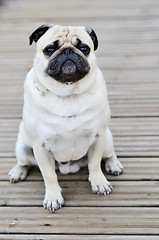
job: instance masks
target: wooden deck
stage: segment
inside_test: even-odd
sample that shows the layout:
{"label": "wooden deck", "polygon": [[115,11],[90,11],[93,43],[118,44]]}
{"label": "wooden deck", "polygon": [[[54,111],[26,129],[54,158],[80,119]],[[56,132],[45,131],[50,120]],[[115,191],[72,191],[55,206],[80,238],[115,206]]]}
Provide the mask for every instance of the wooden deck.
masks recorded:
{"label": "wooden deck", "polygon": [[[83,0],[3,0],[0,9],[0,88],[1,92],[0,97],[0,240],[8,239],[13,240],[40,240],[44,239],[53,240],[83,240],[155,240],[159,239],[159,0],[93,0],[89,1]],[[28,47],[28,35],[42,23],[51,23],[67,25],[85,25],[94,28],[99,38],[99,49],[97,53],[98,62],[105,76],[109,93],[109,99],[112,113],[111,126],[114,137],[116,151],[124,167],[124,173],[117,177],[107,176],[114,186],[114,192],[108,196],[99,196],[92,194],[87,178],[87,168],[75,174],[65,176],[59,174],[60,184],[63,189],[63,194],[67,204],[53,215],[42,208],[42,202],[44,195],[44,184],[40,173],[37,169],[33,169],[25,182],[12,185],[7,180],[8,171],[16,163],[14,149],[18,128],[22,113],[23,95],[23,83],[26,73],[30,69],[35,51],[35,46]]]}

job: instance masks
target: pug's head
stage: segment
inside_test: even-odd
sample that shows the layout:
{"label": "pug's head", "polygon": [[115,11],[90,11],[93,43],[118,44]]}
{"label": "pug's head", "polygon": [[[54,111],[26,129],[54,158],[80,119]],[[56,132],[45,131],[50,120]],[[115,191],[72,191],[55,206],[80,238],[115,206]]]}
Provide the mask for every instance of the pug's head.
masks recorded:
{"label": "pug's head", "polygon": [[90,77],[88,77],[96,65],[96,60],[94,52],[98,46],[98,40],[96,35],[94,31],[90,28],[83,27],[79,27],[67,26],[69,27],[54,25],[42,25],[33,32],[30,37],[30,46],[33,42],[37,42],[37,50],[36,55],[34,61],[34,66],[36,73],[38,77],[46,88],[52,88],[55,83],[62,88],[67,85],[72,85],[79,82],[85,81]]}

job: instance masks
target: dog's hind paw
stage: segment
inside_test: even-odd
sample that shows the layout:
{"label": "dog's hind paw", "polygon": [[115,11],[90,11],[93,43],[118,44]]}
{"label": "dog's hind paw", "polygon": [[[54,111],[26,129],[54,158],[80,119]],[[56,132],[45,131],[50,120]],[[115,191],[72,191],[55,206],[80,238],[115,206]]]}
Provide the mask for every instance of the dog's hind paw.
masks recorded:
{"label": "dog's hind paw", "polygon": [[25,166],[21,166],[17,163],[10,171],[8,175],[8,178],[11,183],[15,183],[19,181],[24,181],[26,178],[28,171],[29,167]]}
{"label": "dog's hind paw", "polygon": [[123,167],[119,160],[115,157],[114,156],[112,157],[106,161],[105,166],[106,172],[109,174],[118,176],[119,175],[123,172]]}

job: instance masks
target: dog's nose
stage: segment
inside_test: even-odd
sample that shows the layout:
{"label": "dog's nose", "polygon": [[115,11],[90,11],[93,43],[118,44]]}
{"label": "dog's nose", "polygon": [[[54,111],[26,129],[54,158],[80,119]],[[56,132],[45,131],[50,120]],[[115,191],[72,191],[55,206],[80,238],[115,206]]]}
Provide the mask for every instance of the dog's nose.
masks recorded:
{"label": "dog's nose", "polygon": [[74,52],[70,49],[64,49],[62,52],[62,54],[69,55],[73,53]]}
{"label": "dog's nose", "polygon": [[76,66],[74,62],[69,60],[68,60],[63,64],[62,68],[62,72],[65,74],[70,76],[71,74],[75,74],[76,70]]}

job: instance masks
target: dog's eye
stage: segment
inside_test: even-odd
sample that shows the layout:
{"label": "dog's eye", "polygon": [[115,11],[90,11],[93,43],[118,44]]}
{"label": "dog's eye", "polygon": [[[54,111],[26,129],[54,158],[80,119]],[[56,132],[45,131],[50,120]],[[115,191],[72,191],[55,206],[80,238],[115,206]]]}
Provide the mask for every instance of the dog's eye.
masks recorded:
{"label": "dog's eye", "polygon": [[83,46],[79,47],[79,49],[84,55],[88,55],[90,51],[90,48],[87,46]]}
{"label": "dog's eye", "polygon": [[53,46],[47,46],[43,51],[43,53],[47,56],[51,56],[56,50],[57,49]]}
{"label": "dog's eye", "polygon": [[44,55],[48,56],[46,57],[51,57],[51,56],[54,52],[60,48],[59,43],[59,42],[57,39],[54,43],[47,46],[45,48],[43,51]]}
{"label": "dog's eye", "polygon": [[50,47],[45,50],[49,53],[51,53],[55,51],[55,48],[54,47]]}

